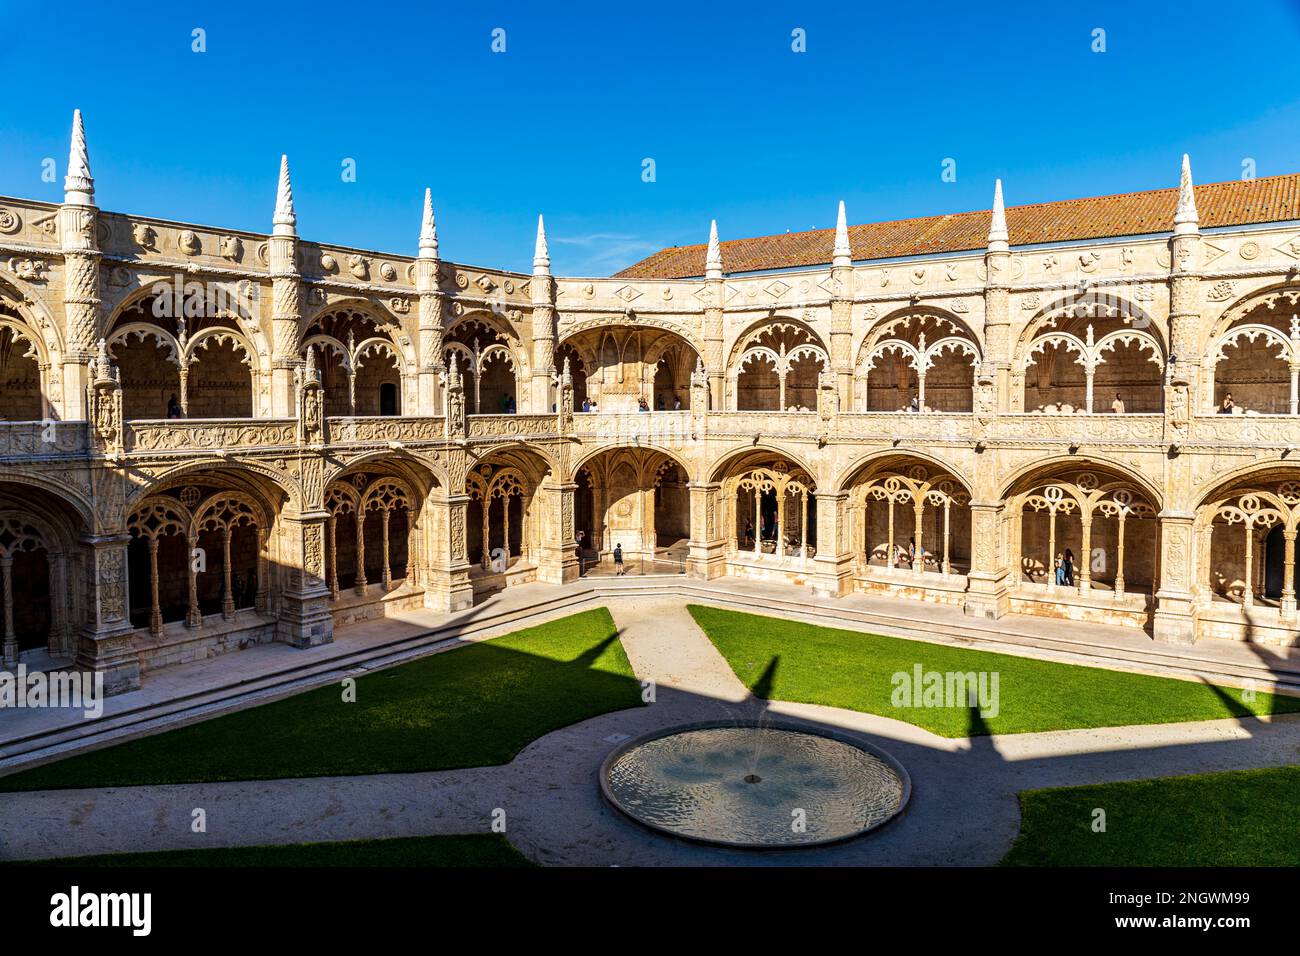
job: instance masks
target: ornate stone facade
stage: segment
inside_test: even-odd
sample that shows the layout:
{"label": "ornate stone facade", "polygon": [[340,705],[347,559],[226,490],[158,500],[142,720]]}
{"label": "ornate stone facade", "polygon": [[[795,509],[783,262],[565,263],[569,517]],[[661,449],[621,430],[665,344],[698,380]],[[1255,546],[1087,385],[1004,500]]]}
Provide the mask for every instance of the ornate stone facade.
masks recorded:
{"label": "ornate stone facade", "polygon": [[531,275],[441,261],[430,197],[422,210],[417,257],[363,252],[299,239],[287,159],[282,164],[271,234],[220,231],[98,210],[80,115],[64,205],[0,198],[0,344],[9,368],[0,433],[0,530],[5,661],[42,650],[109,673],[111,686],[130,687],[143,669],[271,639],[306,645],[333,639],[335,626],[410,605],[461,609],[477,591],[535,580],[562,584],[618,544],[637,559],[707,578],[730,574],[791,582],[819,600],[858,590],[957,605],[985,618],[1020,613],[1125,624],[1172,642],[1206,638],[1296,644],[1295,538],[1300,511],[1300,222],[1224,222],[1202,229],[1188,165],[1166,231],[1014,244],[998,183],[985,246],[883,260],[854,257],[844,210],[821,265],[728,274],[728,250],[713,228],[699,276],[553,277],[541,220]]}

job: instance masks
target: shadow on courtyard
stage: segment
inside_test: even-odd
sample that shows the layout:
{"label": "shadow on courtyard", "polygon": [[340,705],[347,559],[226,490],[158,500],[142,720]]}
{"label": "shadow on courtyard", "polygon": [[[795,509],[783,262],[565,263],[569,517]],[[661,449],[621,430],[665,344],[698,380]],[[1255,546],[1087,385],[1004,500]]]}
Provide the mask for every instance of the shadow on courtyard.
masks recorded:
{"label": "shadow on courtyard", "polygon": [[[572,744],[553,748],[542,739],[566,727],[574,732],[607,714],[619,719],[592,724],[640,733],[701,720],[792,724],[862,740],[889,752],[909,771],[913,786],[911,802],[902,816],[881,830],[830,848],[760,853],[765,862],[808,863],[853,854],[873,840],[888,845],[978,829],[986,815],[997,820],[986,839],[1006,841],[1019,820],[1014,794],[1020,790],[1198,772],[1185,764],[1228,769],[1270,752],[1280,735],[1222,688],[1211,686],[1247,737],[1149,746],[1135,733],[1131,742],[1091,751],[1086,735],[1066,754],[1017,758],[1003,754],[1013,736],[994,737],[978,705],[965,707],[967,739],[935,738],[913,726],[870,718],[872,730],[776,711],[784,656],[799,649],[782,650],[762,661],[749,698],[736,702],[660,684],[654,705],[643,704],[644,684],[630,673],[614,626],[576,621],[603,614],[602,609],[356,676],[354,701],[346,701],[338,684],[90,752],[0,778],[0,792],[437,771],[508,764],[538,745],[545,760],[579,759],[592,769],[628,735],[602,735],[597,751],[571,756]],[[570,812],[599,814],[600,826],[645,842],[669,839],[649,833],[596,798],[594,776]],[[537,772],[539,797],[568,807],[561,763],[543,763]],[[691,859],[760,862],[752,852],[691,846]],[[48,834],[50,854],[76,850],[75,830]],[[122,833],[122,851],[137,849],[127,828]],[[523,636],[550,627],[544,641]]]}

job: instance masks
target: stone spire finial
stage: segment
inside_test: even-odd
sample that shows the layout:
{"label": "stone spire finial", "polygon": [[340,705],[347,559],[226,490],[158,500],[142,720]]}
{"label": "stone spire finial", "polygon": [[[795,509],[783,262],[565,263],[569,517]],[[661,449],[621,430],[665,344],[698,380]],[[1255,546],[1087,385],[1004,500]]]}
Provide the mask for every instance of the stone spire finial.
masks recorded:
{"label": "stone spire finial", "polygon": [[566,355],[564,360],[563,367],[561,374],[561,384],[569,387],[572,383],[572,377],[570,360],[570,356]]}
{"label": "stone spire finial", "polygon": [[550,262],[543,216],[539,214],[536,238],[534,261],[534,275],[550,275]]}
{"label": "stone spire finial", "polygon": [[458,364],[458,358],[457,353],[453,351],[451,355],[450,362],[447,372],[447,385],[448,389],[459,389],[461,386],[461,377]]}
{"label": "stone spire finial", "polygon": [[312,382],[316,381],[318,377],[318,372],[316,356],[316,349],[313,347],[308,347],[306,351],[306,356],[304,372],[304,380]]}
{"label": "stone spire finial", "polygon": [[296,218],[293,201],[289,167],[287,155],[282,155],[278,181],[276,205],[275,209],[273,235],[280,236],[296,236]]}
{"label": "stone spire finial", "polygon": [[94,181],[90,171],[88,151],[81,111],[77,108],[74,112],[69,159],[64,187],[65,193],[64,202],[68,204],[94,206]]}
{"label": "stone spire finial", "polygon": [[839,203],[832,263],[834,267],[846,267],[851,265],[852,255],[847,226],[845,203],[842,199]]}
{"label": "stone spire finial", "polygon": [[1189,155],[1183,154],[1177,208],[1174,218],[1175,234],[1197,233],[1199,224],[1199,218],[1195,202],[1194,189],[1191,172]]}
{"label": "stone spire finial", "polygon": [[431,197],[431,189],[426,188],[424,199],[421,230],[419,240],[419,258],[436,260],[439,256],[439,251],[436,227]]}
{"label": "stone spire finial", "polygon": [[718,234],[716,219],[711,221],[710,233],[706,258],[705,271],[705,279],[721,279],[723,275],[723,267],[721,249]]}
{"label": "stone spire finial", "polygon": [[996,179],[995,184],[995,189],[990,230],[988,238],[989,248],[1004,251],[1008,250],[1009,237],[1006,220],[1001,179]]}

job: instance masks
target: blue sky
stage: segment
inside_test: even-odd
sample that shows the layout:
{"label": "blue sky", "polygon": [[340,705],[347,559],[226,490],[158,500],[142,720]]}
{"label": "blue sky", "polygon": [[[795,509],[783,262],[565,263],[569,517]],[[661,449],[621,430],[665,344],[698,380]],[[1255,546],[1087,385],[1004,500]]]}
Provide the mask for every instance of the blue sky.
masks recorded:
{"label": "blue sky", "polygon": [[[84,111],[101,208],[253,230],[269,231],[279,154],[291,156],[300,234],[309,239],[415,254],[423,188],[432,186],[444,258],[528,271],[537,212],[545,212],[556,273],[605,276],[662,246],[703,242],[714,216],[724,238],[833,226],[836,201],[844,198],[853,223],[988,207],[994,178],[1002,176],[1009,205],[1174,185],[1181,153],[1190,151],[1199,183],[1239,178],[1248,158],[1260,176],[1300,170],[1300,3],[1262,1],[1242,10],[1210,3],[987,4],[645,3],[229,3],[143,4],[5,3],[0,32],[31,55],[32,78],[12,85],[0,105],[0,194],[58,201],[73,107]],[[58,184],[40,180],[44,157],[58,159]],[[207,52],[191,51],[193,29],[206,30]],[[491,52],[493,29],[505,29],[505,53]],[[806,53],[791,51],[794,29],[806,31]],[[956,182],[941,180],[944,159],[956,160]],[[1091,52],[1096,28],[1105,30],[1106,53]],[[645,158],[655,161],[656,182],[641,181]],[[356,162],[356,182],[343,182],[343,160]]]}

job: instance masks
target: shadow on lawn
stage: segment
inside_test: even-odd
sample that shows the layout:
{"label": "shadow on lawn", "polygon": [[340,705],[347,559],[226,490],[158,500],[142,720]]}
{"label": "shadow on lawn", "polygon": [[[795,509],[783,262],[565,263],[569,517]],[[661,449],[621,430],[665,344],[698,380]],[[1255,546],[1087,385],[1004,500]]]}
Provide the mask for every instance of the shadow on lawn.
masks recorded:
{"label": "shadow on lawn", "polygon": [[[527,630],[414,660],[357,678],[357,703],[343,705],[336,685],[74,757],[0,780],[0,791],[216,780],[248,780],[479,767],[509,762],[530,743],[556,730],[610,712],[638,708],[637,730],[693,723],[723,713],[738,723],[769,720],[783,655],[767,655],[747,697],[737,702],[668,686],[659,688],[659,705],[670,704],[668,711],[640,711],[642,687],[621,652],[611,660],[621,635],[611,620],[573,642],[571,656],[559,653],[575,628],[589,626],[575,617],[555,622],[558,644],[529,647]],[[1006,826],[1006,802],[1017,790],[1107,782],[1181,772],[1176,766],[1220,761],[1227,770],[1234,762],[1221,757],[1268,746],[1269,725],[1252,724],[1246,739],[1101,750],[1007,760],[978,705],[964,706],[968,738],[950,747],[886,728],[868,733],[828,721],[782,715],[782,722],[859,738],[894,755],[912,776],[914,789],[908,812],[883,830],[827,849],[751,854],[700,848],[692,859],[799,863],[854,862],[868,841],[876,844],[872,862],[893,863],[933,832],[952,831],[960,862],[989,863],[987,845],[972,835],[990,820]],[[48,835],[65,854],[70,849],[69,831]],[[1229,696],[1223,702],[1238,718],[1251,715]],[[0,807],[0,830],[19,822]],[[598,812],[622,820],[615,810],[601,804]],[[592,757],[595,767],[616,741]],[[559,784],[541,777],[539,790]]]}
{"label": "shadow on lawn", "polygon": [[[452,647],[424,657],[332,683],[279,700],[84,753],[0,777],[0,791],[190,783],[442,770],[505,764],[532,741],[562,727],[609,712],[643,705],[641,687],[625,657],[612,621],[603,609],[482,642]],[[356,680],[350,701],[348,682]]]}

